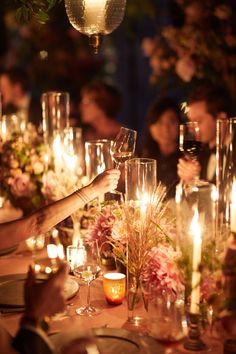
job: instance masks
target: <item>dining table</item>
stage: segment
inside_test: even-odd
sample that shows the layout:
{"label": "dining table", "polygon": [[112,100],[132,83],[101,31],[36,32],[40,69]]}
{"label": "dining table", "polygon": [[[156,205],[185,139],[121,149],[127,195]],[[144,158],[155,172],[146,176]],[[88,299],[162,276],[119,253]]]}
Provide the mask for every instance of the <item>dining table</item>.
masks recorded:
{"label": "dining table", "polygon": [[[103,280],[102,276],[93,281],[91,285],[91,299],[92,305],[101,309],[100,314],[90,317],[78,315],[75,310],[82,305],[86,304],[87,287],[71,274],[72,279],[79,283],[78,291],[74,292],[72,297],[67,300],[66,310],[62,313],[52,317],[50,323],[50,330],[49,334],[62,333],[69,333],[73,332],[82,333],[86,331],[90,331],[95,328],[98,329],[109,329],[124,330],[135,333],[141,337],[148,335],[148,330],[146,325],[136,325],[129,323],[128,318],[127,303],[125,298],[122,304],[116,305],[111,305],[107,303],[103,290]],[[25,243],[23,242],[10,253],[0,256],[0,294],[1,292],[1,277],[16,274],[26,274],[30,265],[34,262],[35,255],[27,249]],[[14,337],[19,327],[19,321],[23,312],[23,308],[10,309],[10,311],[4,311],[1,307],[1,322],[6,330]],[[219,354],[223,353],[223,341],[221,335],[217,335],[211,331],[204,331],[204,339],[208,349],[198,353],[210,353]],[[174,349],[173,352],[192,353],[181,346]],[[45,256],[45,250],[41,250],[36,253],[37,258]],[[164,352],[158,343],[159,352],[157,349],[156,354]],[[152,352],[145,352],[152,354]]]}

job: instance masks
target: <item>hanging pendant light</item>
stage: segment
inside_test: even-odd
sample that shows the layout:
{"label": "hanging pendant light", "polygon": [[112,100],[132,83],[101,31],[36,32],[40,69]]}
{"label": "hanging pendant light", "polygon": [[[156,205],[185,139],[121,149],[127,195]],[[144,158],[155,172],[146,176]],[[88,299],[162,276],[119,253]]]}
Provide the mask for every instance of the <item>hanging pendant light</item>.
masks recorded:
{"label": "hanging pendant light", "polygon": [[88,36],[90,45],[94,48],[96,54],[97,52],[103,35],[109,34],[115,30],[123,20],[126,3],[126,0],[65,0],[65,6],[68,18],[73,27],[80,32]]}

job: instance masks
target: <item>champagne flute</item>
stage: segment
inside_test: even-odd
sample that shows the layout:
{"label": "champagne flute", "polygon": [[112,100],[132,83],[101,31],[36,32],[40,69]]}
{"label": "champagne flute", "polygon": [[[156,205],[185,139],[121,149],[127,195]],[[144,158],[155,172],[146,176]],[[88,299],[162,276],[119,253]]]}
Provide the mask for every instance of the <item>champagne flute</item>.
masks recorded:
{"label": "champagne flute", "polygon": [[96,253],[89,250],[87,253],[86,257],[83,258],[79,266],[75,267],[73,271],[75,276],[76,276],[80,279],[86,284],[88,289],[87,292],[87,302],[86,306],[82,307],[76,309],[76,313],[81,316],[93,316],[98,314],[102,311],[100,309],[96,308],[91,305],[90,295],[91,283],[99,276],[101,269],[99,262],[98,256]]}
{"label": "champagne flute", "polygon": [[165,291],[159,292],[154,288],[150,294],[148,306],[148,325],[149,335],[153,337],[156,341],[164,345],[165,349],[165,354],[169,354],[174,353],[173,348],[177,346],[184,341],[187,335],[188,329],[187,325],[187,321],[184,309],[184,301],[174,299],[172,295]]}
{"label": "champagne flute", "polygon": [[112,145],[111,150],[111,152],[112,158],[115,163],[115,168],[119,168],[120,164],[132,158],[134,154],[136,143],[137,135],[137,131],[128,128],[122,127],[121,127],[119,132],[115,138]]}

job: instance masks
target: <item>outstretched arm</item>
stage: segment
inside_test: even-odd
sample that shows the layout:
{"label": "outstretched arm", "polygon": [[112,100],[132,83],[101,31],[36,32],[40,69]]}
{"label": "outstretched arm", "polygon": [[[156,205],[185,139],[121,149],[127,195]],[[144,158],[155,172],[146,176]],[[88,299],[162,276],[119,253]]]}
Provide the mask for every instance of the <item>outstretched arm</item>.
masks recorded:
{"label": "outstretched arm", "polygon": [[116,188],[120,175],[120,170],[111,169],[106,171],[99,175],[87,186],[62,199],[36,211],[30,215],[15,221],[0,224],[0,249],[17,244],[22,241],[31,236],[35,236],[46,232],[58,223],[66,218],[80,208],[81,208],[88,202],[96,197]]}

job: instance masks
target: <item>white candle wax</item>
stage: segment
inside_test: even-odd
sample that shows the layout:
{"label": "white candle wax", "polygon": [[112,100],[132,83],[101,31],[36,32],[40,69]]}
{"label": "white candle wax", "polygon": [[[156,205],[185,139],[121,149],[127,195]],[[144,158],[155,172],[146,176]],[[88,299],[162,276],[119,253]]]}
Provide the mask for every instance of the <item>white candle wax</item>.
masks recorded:
{"label": "white candle wax", "polygon": [[232,232],[236,233],[236,181],[233,181],[232,191],[232,195],[231,199],[232,201],[230,207],[230,228]]}
{"label": "white candle wax", "polygon": [[60,173],[63,169],[64,168],[63,155],[63,146],[61,141],[61,137],[60,134],[58,134],[54,137],[53,144],[53,149],[54,159],[55,171],[56,173]]}
{"label": "white candle wax", "polygon": [[58,255],[58,250],[56,245],[54,244],[48,244],[47,247],[47,253],[49,258],[52,259],[56,259]]}
{"label": "white candle wax", "polygon": [[202,244],[201,233],[200,228],[198,222],[198,213],[196,209],[191,226],[191,230],[193,235],[193,252],[192,273],[192,287],[191,296],[190,313],[197,314],[199,313],[200,293],[200,283],[201,275],[199,271],[199,266],[201,262],[201,252]]}
{"label": "white candle wax", "polygon": [[64,260],[65,258],[63,245],[62,244],[58,244],[57,247],[57,254],[60,260]]}

